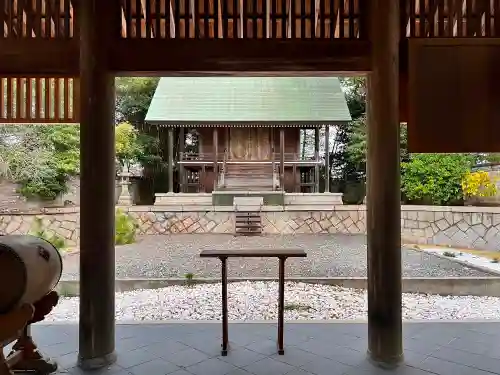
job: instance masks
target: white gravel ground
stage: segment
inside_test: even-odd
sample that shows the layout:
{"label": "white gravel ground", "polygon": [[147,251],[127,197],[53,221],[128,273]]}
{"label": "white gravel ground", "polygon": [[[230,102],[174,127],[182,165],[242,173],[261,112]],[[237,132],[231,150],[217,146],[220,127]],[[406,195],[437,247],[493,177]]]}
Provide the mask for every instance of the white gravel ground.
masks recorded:
{"label": "white gravel ground", "polygon": [[[175,286],[153,290],[140,290],[116,294],[116,320],[121,321],[160,320],[217,320],[221,319],[220,284],[202,284],[191,286]],[[360,320],[366,319],[367,303],[366,291],[331,286],[300,283],[287,283],[285,290],[285,320],[296,320],[353,319]],[[500,298],[465,296],[460,297],[416,294],[405,293],[403,297],[403,317],[408,320],[417,319],[441,319],[445,320],[482,319],[500,319]],[[241,282],[229,284],[229,320],[276,320],[278,286],[276,282]],[[74,321],[78,319],[79,302],[78,298],[61,298],[60,303],[47,318],[48,321]]]}

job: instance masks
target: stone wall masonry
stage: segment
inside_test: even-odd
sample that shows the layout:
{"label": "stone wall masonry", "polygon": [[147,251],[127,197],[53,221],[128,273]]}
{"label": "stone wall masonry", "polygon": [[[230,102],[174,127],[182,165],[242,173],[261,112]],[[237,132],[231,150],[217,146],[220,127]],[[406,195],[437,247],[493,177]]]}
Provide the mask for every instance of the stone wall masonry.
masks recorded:
{"label": "stone wall masonry", "polygon": [[[500,251],[500,207],[451,207],[429,206],[402,206],[401,221],[403,243],[412,243],[443,245],[461,248],[473,248]],[[318,206],[286,207],[267,207],[261,213],[264,234],[315,234],[319,233],[342,234],[366,234],[366,213],[365,206],[339,206],[326,207],[322,210],[318,210]],[[219,233],[234,234],[234,210],[230,207],[192,207],[182,206],[171,207],[145,206],[121,207],[138,221],[138,235],[153,235],[183,233]],[[17,210],[1,210],[0,215],[0,234],[26,234],[33,228],[34,218],[41,217],[46,232],[55,233],[65,238],[69,247],[79,246],[79,207],[68,208],[48,208],[40,210],[21,211]]]}

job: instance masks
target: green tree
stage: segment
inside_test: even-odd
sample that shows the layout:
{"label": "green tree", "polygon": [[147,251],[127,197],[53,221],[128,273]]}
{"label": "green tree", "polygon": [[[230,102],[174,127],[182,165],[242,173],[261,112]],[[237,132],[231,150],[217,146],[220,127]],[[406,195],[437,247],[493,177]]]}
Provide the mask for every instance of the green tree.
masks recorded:
{"label": "green tree", "polygon": [[150,104],[154,94],[159,78],[155,77],[121,77],[116,79],[116,118],[119,123],[124,122],[128,122],[137,127],[143,124]]}
{"label": "green tree", "polygon": [[359,158],[359,155],[351,155],[350,153],[357,150],[353,148],[353,144],[357,142],[358,132],[364,132],[366,137],[365,123],[366,101],[366,79],[362,77],[341,78],[342,87],[345,94],[347,104],[353,121],[349,123],[340,125],[336,127],[335,146],[330,155],[330,164],[332,167],[332,174],[339,191],[345,193],[346,187],[351,184],[364,181],[366,168]]}
{"label": "green tree", "polygon": [[121,167],[130,168],[131,164],[137,160],[138,156],[141,152],[140,144],[138,141],[138,131],[131,124],[127,122],[123,122],[115,127],[115,149],[116,157]]}
{"label": "green tree", "polygon": [[141,151],[137,156],[137,160],[143,168],[143,179],[140,180],[138,185],[141,201],[145,204],[149,204],[153,203],[155,192],[165,192],[167,187],[166,175],[166,157],[168,154],[168,146],[166,134],[166,129],[153,125],[145,124],[145,118],[159,80],[159,78],[141,77],[122,77],[116,79],[116,118],[119,123],[123,122],[127,122],[134,126],[137,130],[137,140],[140,146]]}
{"label": "green tree", "polygon": [[452,205],[461,204],[463,200],[463,195],[461,183],[464,177],[470,170],[475,161],[474,156],[466,154],[412,154],[407,162],[403,162],[401,165],[402,176],[401,181],[401,190],[403,195],[403,199],[411,203],[417,203],[441,205]]}

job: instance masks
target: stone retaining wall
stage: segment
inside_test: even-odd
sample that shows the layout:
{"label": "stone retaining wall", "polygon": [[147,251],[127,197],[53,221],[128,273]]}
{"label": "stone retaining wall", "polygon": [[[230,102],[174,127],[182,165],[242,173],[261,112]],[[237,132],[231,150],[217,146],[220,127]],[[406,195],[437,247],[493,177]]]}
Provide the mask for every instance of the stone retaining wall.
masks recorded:
{"label": "stone retaining wall", "polygon": [[[402,206],[402,237],[404,242],[425,244],[448,245],[453,247],[500,250],[500,208],[492,207],[450,207],[428,206]],[[321,210],[304,207],[295,207],[291,208],[269,207],[261,213],[264,234],[324,233],[361,234],[366,233],[366,215],[365,206],[333,206]],[[230,234],[234,232],[234,211],[227,207],[209,207],[185,210],[181,207],[135,206],[122,209],[138,220],[139,235],[151,235],[177,233],[225,233]],[[32,227],[35,217],[42,218],[46,230],[63,236],[67,241],[68,246],[78,246],[79,236],[79,208],[50,208],[42,210],[25,212],[17,211],[0,211],[0,234],[27,234]]]}

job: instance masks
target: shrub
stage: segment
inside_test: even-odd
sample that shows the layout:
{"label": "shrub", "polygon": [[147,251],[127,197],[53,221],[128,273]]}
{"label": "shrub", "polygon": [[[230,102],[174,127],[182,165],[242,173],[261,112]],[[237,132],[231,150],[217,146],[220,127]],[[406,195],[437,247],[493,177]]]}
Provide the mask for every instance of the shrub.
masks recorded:
{"label": "shrub", "polygon": [[138,225],[137,224],[136,220],[121,210],[117,209],[115,216],[115,245],[122,245],[134,243]]}
{"label": "shrub", "polygon": [[79,149],[78,128],[74,126],[57,125],[49,127],[30,126],[20,129],[14,126],[3,127],[0,131],[0,157],[2,168],[0,172],[2,177],[19,184],[18,192],[28,198],[37,198],[45,200],[52,200],[62,193],[67,191],[66,183],[70,176],[78,173],[79,157]]}
{"label": "shrub", "polygon": [[45,176],[40,179],[36,180],[27,180],[19,181],[20,188],[19,186],[18,192],[27,198],[36,198],[44,200],[53,200],[59,195],[68,191],[68,188],[66,184],[67,180],[67,176],[60,174],[56,175],[50,176]]}
{"label": "shrub", "polygon": [[495,182],[492,182],[488,173],[484,171],[479,171],[475,172],[468,172],[464,177],[462,181],[462,188],[464,196],[469,197],[491,197],[496,195],[497,191]]}
{"label": "shrub", "polygon": [[47,241],[53,245],[56,249],[60,251],[66,248],[66,240],[61,236],[55,233],[50,233],[44,228],[42,219],[37,217],[35,219],[29,234],[38,237]]}
{"label": "shrub", "polygon": [[441,205],[449,205],[461,203],[463,199],[462,182],[465,175],[469,172],[474,160],[472,156],[461,154],[412,154],[408,162],[401,163],[401,188],[404,198],[413,203],[419,203]]}

